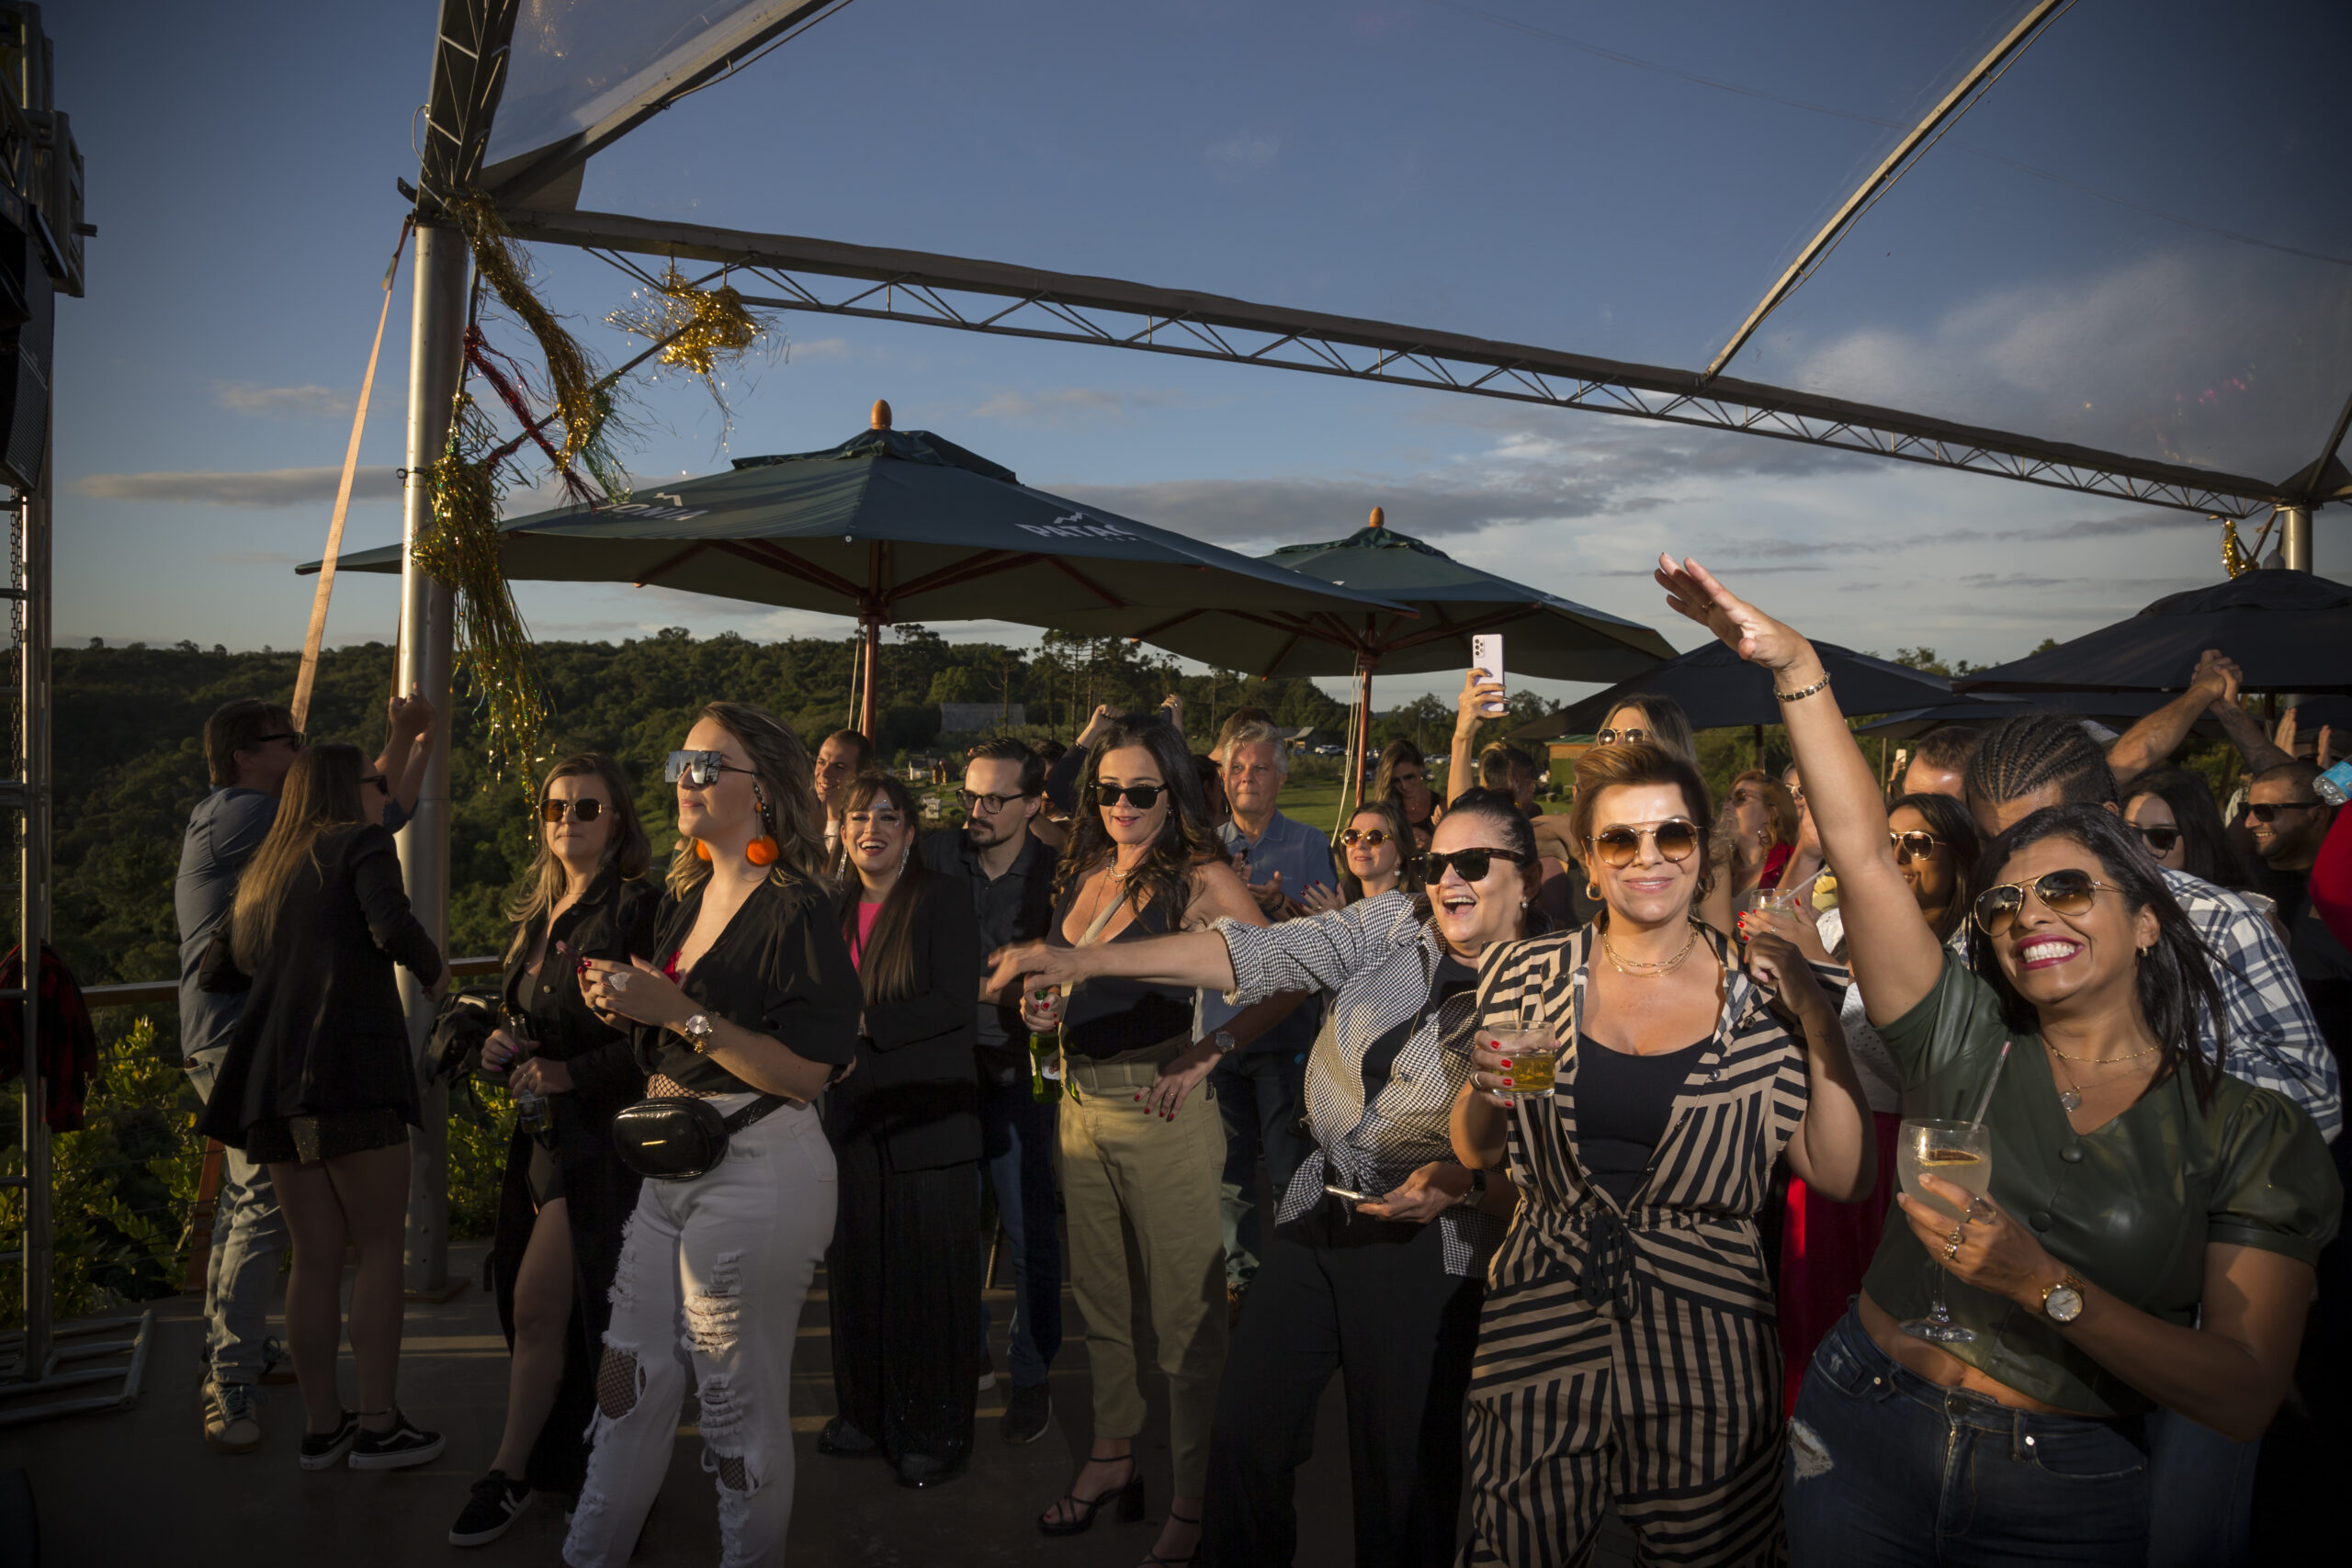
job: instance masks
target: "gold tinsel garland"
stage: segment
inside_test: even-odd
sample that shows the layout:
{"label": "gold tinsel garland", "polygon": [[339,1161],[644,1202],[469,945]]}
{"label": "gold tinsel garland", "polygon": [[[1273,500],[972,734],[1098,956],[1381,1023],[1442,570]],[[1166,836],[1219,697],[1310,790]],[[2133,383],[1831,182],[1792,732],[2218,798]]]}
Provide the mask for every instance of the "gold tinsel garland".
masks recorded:
{"label": "gold tinsel garland", "polygon": [[653,357],[659,364],[681,369],[702,380],[723,413],[729,412],[718,372],[738,363],[771,333],[768,323],[746,306],[739,291],[723,283],[715,288],[699,288],[684,277],[672,263],[652,292],[639,295],[640,303],[615,310],[605,320],[611,325],[654,343]]}
{"label": "gold tinsel garland", "polygon": [[2236,531],[2236,523],[2234,519],[2225,517],[2221,519],[2223,528],[2221,548],[2222,563],[2229,577],[2233,579],[2253,569],[2255,563],[2248,558]]}
{"label": "gold tinsel garland", "polygon": [[593,444],[600,423],[594,370],[584,350],[531,288],[527,262],[504,224],[492,199],[477,192],[462,191],[447,198],[444,205],[468,237],[480,278],[491,288],[503,306],[534,333],[545,359],[548,385],[564,426],[562,463],[568,466]]}
{"label": "gold tinsel garland", "polygon": [[490,718],[489,750],[494,774],[510,768],[526,795],[535,792],[536,749],[548,724],[548,709],[533,644],[503,571],[498,522],[503,491],[490,422],[471,398],[460,391],[455,402],[447,445],[429,472],[433,524],[411,552],[418,569],[456,593],[455,650]]}

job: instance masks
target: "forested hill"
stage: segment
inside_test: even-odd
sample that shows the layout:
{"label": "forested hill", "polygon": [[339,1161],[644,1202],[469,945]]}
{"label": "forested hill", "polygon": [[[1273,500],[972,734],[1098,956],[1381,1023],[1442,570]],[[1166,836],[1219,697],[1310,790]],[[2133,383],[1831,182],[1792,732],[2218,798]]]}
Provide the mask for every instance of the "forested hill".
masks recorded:
{"label": "forested hill", "polygon": [[[233,696],[289,699],[300,657],[293,652],[232,652],[183,645],[61,649],[55,654],[56,944],[84,984],[164,978],[177,974],[172,888],[186,818],[208,787],[199,736],[205,716]],[[556,722],[547,752],[594,748],[619,757],[639,787],[639,805],[657,845],[671,842],[669,795],[660,767],[704,703],[719,698],[760,704],[787,721],[811,744],[847,720],[853,638],[755,643],[729,634],[700,640],[675,627],[648,638],[616,644],[543,643],[538,651]],[[1261,683],[1228,672],[1180,677],[1173,663],[1123,641],[1047,637],[1040,649],[952,643],[917,625],[887,633],[882,650],[881,744],[889,757],[937,742],[940,702],[1024,703],[1032,738],[1068,737],[1097,703],[1148,708],[1171,689],[1184,696],[1195,750],[1205,748],[1222,716],[1245,701],[1267,706],[1286,725],[1312,725],[1334,740],[1345,731],[1345,710],[1306,680]],[[489,775],[481,716],[460,690],[453,761],[452,950],[494,952],[506,931],[500,906],[528,853],[520,791]],[[309,726],[312,738],[379,747],[394,660],[390,646],[371,643],[322,657]],[[1374,739],[1398,730],[1442,749],[1451,729],[1450,708],[1429,698],[1388,716]]]}

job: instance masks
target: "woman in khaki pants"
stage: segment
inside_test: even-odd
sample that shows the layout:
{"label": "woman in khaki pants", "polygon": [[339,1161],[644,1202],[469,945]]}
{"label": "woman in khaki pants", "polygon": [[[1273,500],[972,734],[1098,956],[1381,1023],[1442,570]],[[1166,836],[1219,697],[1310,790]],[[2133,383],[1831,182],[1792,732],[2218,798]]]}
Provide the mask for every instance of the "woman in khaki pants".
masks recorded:
{"label": "woman in khaki pants", "polygon": [[[1134,1297],[1144,1295],[1170,1394],[1174,1500],[1148,1563],[1188,1563],[1197,1542],[1209,1434],[1227,1338],[1219,1191],[1226,1142],[1216,1108],[1199,1088],[1221,1055],[1296,1005],[1296,993],[1260,1004],[1205,1043],[1192,1040],[1193,992],[1117,980],[1087,983],[1066,1000],[1042,991],[1024,999],[1032,1027],[1060,1029],[1069,1096],[1059,1114],[1061,1176],[1069,1228],[1071,1284],[1088,1325],[1095,1429],[1089,1460],[1067,1494],[1038,1519],[1042,1534],[1072,1535],[1090,1528],[1101,1507],[1115,1502],[1122,1520],[1143,1517],[1143,1484],[1131,1448],[1146,1419],[1132,1336]],[[1155,719],[1112,729],[1094,748],[1057,880],[1051,942],[1070,947],[1140,940],[1229,918],[1256,926],[1266,920],[1209,832],[1196,775],[1180,734]],[[1140,1280],[1130,1275],[1125,1250],[1130,1233],[1143,1266]]]}

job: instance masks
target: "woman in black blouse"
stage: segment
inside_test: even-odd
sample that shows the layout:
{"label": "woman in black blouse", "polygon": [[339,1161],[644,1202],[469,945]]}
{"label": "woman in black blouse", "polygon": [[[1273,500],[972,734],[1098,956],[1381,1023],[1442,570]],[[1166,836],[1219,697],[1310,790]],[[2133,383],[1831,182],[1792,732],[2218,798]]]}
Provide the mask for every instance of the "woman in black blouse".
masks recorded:
{"label": "woman in black blouse", "polygon": [[780,1561],[794,1493],[789,1371],[800,1310],[835,1219],[835,1162],[810,1101],[854,1059],[861,993],[822,880],[824,818],[812,795],[810,758],[797,738],[763,709],[718,702],[706,708],[670,762],[683,838],[658,916],[650,964],[580,959],[582,993],[593,1010],[631,1022],[650,1095],[706,1098],[721,1116],[755,1115],[732,1134],[721,1161],[696,1179],[644,1182],[614,1279],[588,1473],[564,1552],[571,1568],[616,1568],[626,1562],[663,1478],[687,1382],[680,1331],[695,1373],[706,1465],[716,1476],[721,1540],[727,1562]]}
{"label": "woman in black blouse", "polygon": [[828,1099],[824,1113],[841,1174],[841,1212],[827,1261],[837,1415],[819,1438],[819,1450],[842,1458],[885,1453],[909,1487],[933,1485],[962,1474],[970,1456],[978,1367],[969,1326],[980,1314],[979,1126],[975,1007],[980,964],[980,934],[970,899],[959,884],[933,877],[913,853],[921,818],[911,795],[897,777],[868,772],[847,786],[841,842],[849,870],[836,901],[837,919],[858,970],[865,1000],[855,1069]]}
{"label": "woman in black blouse", "polygon": [[518,1124],[512,1136],[502,1185],[493,1250],[493,1277],[502,1321],[513,1353],[505,1426],[497,1455],[449,1533],[452,1545],[481,1545],[503,1533],[535,1490],[576,1495],[586,1472],[586,1429],[594,1413],[594,1375],[624,1223],[637,1202],[639,1179],[615,1155],[608,1137],[615,1112],[642,1096],[644,1082],[629,1035],[590,1012],[576,983],[581,956],[624,963],[650,952],[656,890],[646,878],[651,854],[625,776],[611,758],[582,753],[560,761],[548,771],[538,796],[539,850],[517,904],[500,992],[506,1024],[492,1034],[481,1052],[484,1072],[505,1075],[510,1092],[543,1096],[548,1121],[537,1135]]}
{"label": "woman in black blouse", "polygon": [[[288,773],[274,824],[242,875],[229,918],[220,924],[199,976],[207,990],[251,989],[198,1126],[267,1167],[294,1244],[285,1322],[308,1418],[300,1453],[303,1468],[392,1469],[427,1462],[442,1452],[443,1438],[405,1422],[394,1400],[401,1324],[401,1269],[410,1175],[406,1128],[420,1122],[416,1079],[393,967],[397,961],[437,994],[445,972],[437,947],[409,908],[391,835],[379,822],[386,798],[382,776],[365,776],[359,750],[329,743],[303,750]],[[335,1369],[344,1326],[339,1293],[346,1242],[358,1251],[347,1325],[358,1371],[358,1411],[341,1407]]]}

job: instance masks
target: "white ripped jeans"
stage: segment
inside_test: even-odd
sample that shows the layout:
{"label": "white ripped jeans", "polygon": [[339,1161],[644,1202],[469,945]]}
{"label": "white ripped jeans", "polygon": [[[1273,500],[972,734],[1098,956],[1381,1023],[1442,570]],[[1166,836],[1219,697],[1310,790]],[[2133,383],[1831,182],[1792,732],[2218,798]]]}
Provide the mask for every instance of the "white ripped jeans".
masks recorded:
{"label": "white ripped jeans", "polygon": [[[831,1240],[837,1210],[835,1161],[816,1111],[786,1105],[733,1136],[723,1161],[693,1181],[646,1180],[628,1225],[611,1294],[612,1311],[597,1379],[599,1411],[591,1427],[594,1451],[563,1555],[571,1568],[621,1568],[666,1475],[679,1415],[691,1374],[699,1403],[704,1469],[716,1478],[724,1568],[781,1563],[793,1498],[794,1460],[790,1415],[791,1366],[800,1313],[814,1271]],[[725,1116],[751,1100],[747,1094],[710,1101]]]}

